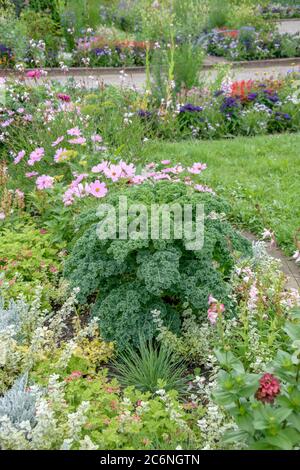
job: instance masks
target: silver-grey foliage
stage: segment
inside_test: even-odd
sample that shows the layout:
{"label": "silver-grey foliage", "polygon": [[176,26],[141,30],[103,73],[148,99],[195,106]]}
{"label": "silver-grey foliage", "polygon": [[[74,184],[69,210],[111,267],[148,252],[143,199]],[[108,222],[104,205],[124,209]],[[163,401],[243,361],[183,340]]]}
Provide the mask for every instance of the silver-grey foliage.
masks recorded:
{"label": "silver-grey foliage", "polygon": [[14,425],[17,426],[26,421],[30,422],[31,425],[34,425],[36,421],[35,415],[36,409],[36,401],[40,392],[37,388],[27,389],[28,374],[25,374],[17,379],[11,389],[6,392],[3,397],[0,398],[0,418],[6,416],[7,416]]}

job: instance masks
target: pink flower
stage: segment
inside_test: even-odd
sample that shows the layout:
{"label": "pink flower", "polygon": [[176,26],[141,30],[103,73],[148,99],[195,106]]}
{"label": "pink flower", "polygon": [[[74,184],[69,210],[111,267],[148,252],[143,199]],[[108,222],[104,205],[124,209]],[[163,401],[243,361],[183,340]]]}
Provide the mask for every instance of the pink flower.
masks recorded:
{"label": "pink flower", "polygon": [[84,145],[86,143],[86,139],[83,137],[77,137],[79,138],[72,139],[68,141],[70,144],[79,145]]}
{"label": "pink flower", "polygon": [[267,373],[262,376],[262,377],[259,382],[260,384],[259,388],[255,394],[255,398],[259,401],[266,403],[273,404],[275,399],[280,393],[281,386],[280,385],[280,381],[274,376],[271,374]]}
{"label": "pink flower", "polygon": [[134,185],[135,184],[139,185],[143,183],[146,179],[146,177],[141,175],[138,175],[134,176],[131,180],[131,181]]}
{"label": "pink flower", "polygon": [[56,147],[58,145],[64,140],[64,136],[60,136],[62,137],[58,137],[57,140],[52,143],[52,147]]}
{"label": "pink flower", "polygon": [[118,181],[122,175],[122,169],[120,165],[117,165],[111,164],[109,168],[108,166],[104,171],[105,176],[110,179],[114,182]]}
{"label": "pink flower", "polygon": [[41,78],[42,74],[42,71],[40,70],[31,70],[33,71],[28,71],[26,74],[26,75],[28,78],[37,79]]}
{"label": "pink flower", "polygon": [[28,161],[28,165],[31,166],[33,166],[36,162],[40,161],[43,157],[45,152],[44,149],[45,148],[38,148],[31,152],[30,157]]}
{"label": "pink flower", "polygon": [[214,304],[218,302],[217,298],[216,300],[212,295],[209,295],[208,304],[209,305]]}
{"label": "pink flower", "polygon": [[89,176],[89,175],[84,173],[82,174],[77,175],[75,172],[74,176],[76,176],[76,179],[72,181],[71,186],[72,187],[74,188],[75,187],[80,183],[81,183],[82,180]]}
{"label": "pink flower", "polygon": [[122,170],[122,176],[125,177],[133,177],[135,174],[136,169],[134,165],[132,163],[130,164],[126,164],[125,162],[121,161],[120,164],[120,166]]}
{"label": "pink flower", "polygon": [[211,325],[215,325],[217,321],[218,317],[218,312],[213,309],[209,309],[208,312],[208,320],[210,321]]}
{"label": "pink flower", "polygon": [[36,181],[36,185],[38,190],[50,189],[54,187],[53,186],[54,178],[50,176],[46,175],[41,175],[43,176],[39,176]]}
{"label": "pink flower", "polygon": [[225,308],[224,304],[219,303],[211,294],[208,301],[209,305],[208,314],[208,319],[212,325],[215,325],[218,319],[222,314],[225,310]]}
{"label": "pink flower", "polygon": [[160,162],[164,165],[168,165],[172,162],[169,160],[163,160]]}
{"label": "pink flower", "polygon": [[4,220],[6,217],[5,213],[4,212],[0,212],[0,220]]}
{"label": "pink flower", "polygon": [[95,166],[91,169],[92,173],[100,173],[104,172],[105,169],[108,168],[108,162],[106,161],[104,161],[99,164]]}
{"label": "pink flower", "polygon": [[148,169],[152,169],[156,167],[156,164],[153,162],[152,162],[146,165],[147,170]]}
{"label": "pink flower", "polygon": [[62,93],[58,93],[58,96],[57,94],[58,99],[59,99],[64,102],[69,102],[71,101],[71,97],[68,95]]}
{"label": "pink flower", "polygon": [[96,135],[92,135],[91,138],[92,142],[97,143],[101,142],[103,141],[102,137],[98,134],[94,134]]}
{"label": "pink flower", "polygon": [[59,148],[56,152],[54,158],[55,162],[61,162],[67,159],[67,155],[66,154],[67,150],[64,148]]}
{"label": "pink flower", "polygon": [[1,127],[4,128],[9,127],[11,123],[12,124],[14,121],[14,119],[12,118],[10,119],[9,119],[1,123]]}
{"label": "pink flower", "polygon": [[96,181],[90,184],[89,187],[89,193],[94,196],[98,198],[102,198],[106,195],[108,191],[105,183],[102,183],[98,180],[96,180]]}
{"label": "pink flower", "polygon": [[194,189],[197,191],[207,193],[212,193],[210,194],[215,195],[215,193],[212,189],[207,186],[203,185],[198,185],[200,184],[196,185],[195,184]]}
{"label": "pink flower", "polygon": [[26,178],[31,178],[37,176],[38,176],[38,172],[28,172],[26,173],[25,174]]}
{"label": "pink flower", "polygon": [[16,197],[19,199],[24,199],[24,192],[20,191],[22,190],[16,189],[15,192]]}
{"label": "pink flower", "polygon": [[188,171],[193,174],[199,174],[203,171],[207,169],[207,165],[200,162],[196,163],[194,163],[192,167],[187,169],[189,170]]}
{"label": "pink flower", "polygon": [[16,165],[17,164],[23,159],[25,155],[25,151],[23,150],[21,151],[20,151],[17,155],[14,160],[14,164]]}
{"label": "pink flower", "polygon": [[68,135],[76,137],[80,137],[81,136],[81,132],[79,128],[78,127],[74,127],[76,128],[69,129],[67,132]]}

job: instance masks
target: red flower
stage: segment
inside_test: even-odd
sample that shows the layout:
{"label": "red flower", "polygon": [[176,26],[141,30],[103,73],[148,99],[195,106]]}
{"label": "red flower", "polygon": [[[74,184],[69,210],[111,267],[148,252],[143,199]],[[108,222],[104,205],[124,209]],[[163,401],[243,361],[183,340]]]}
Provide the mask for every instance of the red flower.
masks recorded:
{"label": "red flower", "polygon": [[271,374],[267,373],[259,380],[260,386],[255,395],[256,399],[263,402],[264,403],[268,403],[272,404],[273,403],[275,398],[279,395],[280,391],[280,383],[278,379]]}
{"label": "red flower", "polygon": [[253,80],[247,80],[249,81],[241,80],[243,81],[238,81],[233,83],[232,85],[231,92],[231,96],[238,98],[242,100],[245,100],[252,89],[254,84]]}

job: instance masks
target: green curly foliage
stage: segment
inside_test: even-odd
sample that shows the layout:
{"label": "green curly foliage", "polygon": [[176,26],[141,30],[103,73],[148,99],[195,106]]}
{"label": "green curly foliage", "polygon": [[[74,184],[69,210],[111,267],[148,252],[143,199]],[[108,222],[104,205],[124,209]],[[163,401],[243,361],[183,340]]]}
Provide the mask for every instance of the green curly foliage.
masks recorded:
{"label": "green curly foliage", "polygon": [[174,332],[179,332],[184,302],[188,302],[199,321],[207,315],[207,301],[210,293],[229,306],[228,297],[231,290],[229,279],[237,255],[249,255],[251,249],[249,243],[234,230],[230,224],[219,215],[227,212],[228,208],[225,202],[219,198],[210,194],[197,192],[183,184],[160,181],[155,185],[147,184],[127,188],[111,194],[106,198],[105,203],[112,204],[118,214],[119,196],[126,196],[129,208],[131,204],[144,203],[150,209],[150,204],[191,204],[195,210],[197,204],[204,204],[205,216],[205,241],[203,249],[198,251],[186,250],[186,239],[153,240],[100,240],[97,235],[97,225],[99,221],[95,211],[89,211],[79,219],[79,237],[65,266],[65,274],[73,286],[80,286],[80,303],[94,302],[93,312],[99,319],[99,324],[103,337],[107,340],[115,340],[121,349],[128,343],[137,344],[139,331],[143,331],[146,339],[151,339],[155,333],[151,312],[156,309],[160,310],[165,324]]}

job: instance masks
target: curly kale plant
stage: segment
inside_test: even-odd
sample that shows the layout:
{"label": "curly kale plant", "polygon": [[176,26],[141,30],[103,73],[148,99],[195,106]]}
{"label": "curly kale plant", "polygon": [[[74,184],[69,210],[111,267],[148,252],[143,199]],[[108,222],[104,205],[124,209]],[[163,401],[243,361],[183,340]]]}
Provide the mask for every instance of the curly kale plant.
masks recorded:
{"label": "curly kale plant", "polygon": [[[128,343],[137,344],[140,330],[147,339],[153,337],[155,329],[152,319],[152,311],[159,310],[165,323],[173,332],[180,332],[182,305],[188,303],[200,322],[207,314],[207,303],[210,294],[228,304],[228,299],[231,289],[229,280],[236,256],[250,254],[250,244],[236,232],[226,220],[224,214],[228,209],[224,201],[211,194],[198,192],[182,183],[171,183],[167,181],[161,181],[153,185],[146,183],[140,186],[133,186],[111,194],[106,198],[105,203],[112,205],[119,215],[119,196],[126,196],[128,207],[137,203],[145,205],[149,214],[151,204],[181,204],[190,204],[193,208],[193,224],[196,220],[196,206],[203,203],[205,215],[204,234],[205,239],[203,248],[195,251],[187,250],[187,238],[177,239],[173,236],[169,240],[157,239],[120,240],[118,236],[115,240],[99,239],[97,232],[99,220],[95,210],[81,217],[79,237],[66,264],[65,274],[73,286],[80,287],[80,303],[93,302],[93,314],[98,317],[101,333],[106,340],[115,340],[121,349]],[[149,233],[151,228],[149,215]]]}

